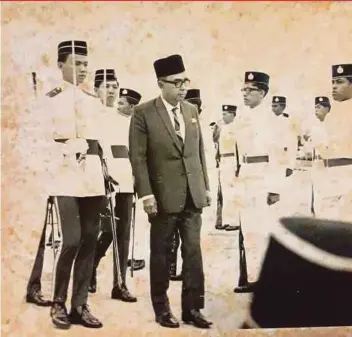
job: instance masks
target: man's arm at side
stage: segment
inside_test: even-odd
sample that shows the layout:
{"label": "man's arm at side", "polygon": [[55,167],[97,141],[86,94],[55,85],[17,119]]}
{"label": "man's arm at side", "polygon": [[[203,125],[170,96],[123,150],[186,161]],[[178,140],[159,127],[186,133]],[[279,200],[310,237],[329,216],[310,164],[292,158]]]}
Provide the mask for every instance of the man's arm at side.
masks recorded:
{"label": "man's arm at side", "polygon": [[197,112],[195,112],[195,113],[197,120],[199,131],[199,135],[200,139],[199,144],[200,157],[201,163],[203,170],[204,179],[205,183],[206,190],[209,192],[210,190],[209,181],[208,177],[206,161],[205,157],[204,144],[201,128],[199,120],[199,117]]}
{"label": "man's arm at side", "polygon": [[138,196],[144,200],[153,195],[149,178],[149,175],[147,163],[147,131],[143,113],[137,105],[131,119],[129,134],[129,140],[130,158],[134,176],[135,178],[135,185]]}

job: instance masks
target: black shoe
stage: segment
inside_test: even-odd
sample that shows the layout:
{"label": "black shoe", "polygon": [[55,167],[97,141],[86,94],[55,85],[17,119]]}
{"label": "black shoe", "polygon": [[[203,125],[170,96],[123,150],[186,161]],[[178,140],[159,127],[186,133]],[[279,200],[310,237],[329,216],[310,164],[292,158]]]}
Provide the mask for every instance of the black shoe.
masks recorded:
{"label": "black shoe", "polygon": [[169,328],[179,328],[179,323],[177,320],[170,311],[169,312],[165,312],[157,316],[156,317],[156,322],[160,324],[161,326]]}
{"label": "black shoe", "polygon": [[126,285],[123,284],[120,289],[118,286],[114,287],[111,293],[111,298],[114,299],[118,299],[123,301],[126,302],[132,303],[137,302],[137,298],[132,295],[127,288]]}
{"label": "black shoe", "polygon": [[51,315],[53,325],[57,328],[62,329],[69,329],[71,325],[71,324],[67,311],[66,307],[64,303],[60,303],[54,302],[51,307],[50,312],[50,317]]}
{"label": "black shoe", "polygon": [[182,273],[178,275],[170,275],[170,280],[173,281],[181,281],[183,280]]}
{"label": "black shoe", "polygon": [[80,306],[81,312],[80,314],[77,308],[73,308],[71,311],[70,316],[69,315],[72,324],[82,325],[83,326],[89,328],[100,328],[104,325],[90,312],[90,310],[87,304]]}
{"label": "black shoe", "polygon": [[[145,266],[145,260],[143,259],[134,259],[133,266],[133,270],[135,271],[143,269]],[[128,259],[127,266],[130,267],[131,267],[131,259]]]}
{"label": "black shoe", "polygon": [[199,328],[206,329],[210,328],[210,327],[212,324],[213,323],[207,320],[206,320],[199,310],[189,310],[191,311],[182,312],[182,319],[186,324],[190,324],[193,323],[193,325]]}
{"label": "black shoe", "polygon": [[[145,266],[145,260],[143,259],[134,259],[133,266],[133,268],[135,271],[143,269]],[[128,263],[128,267],[131,267],[131,261],[129,258]]]}
{"label": "black shoe", "polygon": [[32,289],[26,296],[26,302],[28,303],[32,303],[38,306],[44,307],[48,307],[51,306],[52,302],[49,300],[45,299],[43,295],[42,294],[41,290],[37,289]]}
{"label": "black shoe", "polygon": [[239,287],[234,288],[234,292],[237,293],[249,293],[253,292],[255,288],[256,282],[248,282],[248,283],[242,286],[237,286]]}
{"label": "black shoe", "polygon": [[96,293],[97,287],[97,280],[96,269],[94,266],[90,282],[88,289],[89,292],[92,293]]}
{"label": "black shoe", "polygon": [[240,227],[238,226],[234,226],[230,225],[226,227],[225,230],[228,231],[234,231],[239,230]]}
{"label": "black shoe", "polygon": [[218,224],[214,227],[218,230],[222,230],[226,229],[227,226],[228,228],[228,225],[224,225]]}

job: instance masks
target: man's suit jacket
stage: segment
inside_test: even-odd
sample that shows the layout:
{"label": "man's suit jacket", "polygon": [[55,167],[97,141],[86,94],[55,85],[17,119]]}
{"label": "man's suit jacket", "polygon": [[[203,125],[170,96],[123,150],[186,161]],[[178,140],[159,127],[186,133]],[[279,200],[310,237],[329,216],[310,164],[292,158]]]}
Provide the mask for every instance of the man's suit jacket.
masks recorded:
{"label": "man's suit jacket", "polygon": [[184,116],[185,128],[185,135],[184,144],[178,139],[166,109],[160,97],[158,97],[135,107],[134,114],[131,121],[129,138],[130,146],[130,156],[134,174],[137,193],[140,198],[151,194],[155,196],[159,210],[168,213],[178,213],[184,209],[188,187],[196,207],[201,208],[207,206],[206,199],[206,190],[210,190],[205,159],[203,140],[196,107],[187,102],[181,102],[181,112]]}

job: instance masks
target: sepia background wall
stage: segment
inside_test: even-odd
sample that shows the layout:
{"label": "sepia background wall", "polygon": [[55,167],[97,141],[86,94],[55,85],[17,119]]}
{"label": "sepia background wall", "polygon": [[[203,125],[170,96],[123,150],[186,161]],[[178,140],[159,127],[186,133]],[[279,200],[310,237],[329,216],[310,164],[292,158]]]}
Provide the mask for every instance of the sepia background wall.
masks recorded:
{"label": "sepia background wall", "polygon": [[[330,95],[331,79],[331,64],[352,62],[352,4],[339,2],[317,2],[301,3],[297,2],[223,3],[205,2],[153,3],[149,2],[93,3],[60,3],[52,2],[36,3],[2,3],[2,189],[2,283],[3,323],[18,312],[13,303],[13,297],[23,292],[41,227],[45,203],[45,187],[40,176],[41,164],[39,157],[30,150],[35,148],[36,138],[40,136],[34,117],[24,115],[23,111],[32,103],[34,97],[30,77],[32,71],[37,72],[41,84],[40,91],[50,90],[61,77],[56,67],[57,45],[61,40],[82,39],[88,41],[90,77],[87,86],[92,82],[92,75],[97,68],[115,68],[120,85],[138,90],[145,100],[155,97],[158,92],[153,67],[153,60],[175,53],[182,54],[193,88],[200,88],[204,107],[201,118],[205,129],[210,121],[218,119],[222,104],[242,105],[240,90],[246,70],[263,71],[271,76],[269,98],[273,95],[287,95],[288,109],[293,117],[300,120],[313,113],[315,95]],[[25,138],[19,136],[24,129],[36,136]]]}

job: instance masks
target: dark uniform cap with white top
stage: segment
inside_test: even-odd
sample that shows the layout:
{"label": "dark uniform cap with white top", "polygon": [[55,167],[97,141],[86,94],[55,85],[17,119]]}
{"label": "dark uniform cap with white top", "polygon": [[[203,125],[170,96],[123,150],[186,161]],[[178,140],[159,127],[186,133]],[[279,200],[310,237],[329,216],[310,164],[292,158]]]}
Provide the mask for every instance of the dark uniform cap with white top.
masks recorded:
{"label": "dark uniform cap with white top", "polygon": [[96,70],[94,79],[95,87],[99,86],[101,82],[106,81],[117,81],[117,80],[114,69],[98,69],[100,70]]}
{"label": "dark uniform cap with white top", "polygon": [[300,217],[280,218],[280,225],[272,231],[259,278],[256,285],[250,308],[250,314],[243,328],[285,328],[302,327],[347,326],[352,325],[351,305],[352,301],[352,224],[338,221]]}
{"label": "dark uniform cap with white top", "polygon": [[222,111],[227,112],[232,112],[232,113],[237,111],[237,106],[233,105],[222,105]]}
{"label": "dark uniform cap with white top", "polygon": [[332,76],[333,78],[346,77],[352,77],[352,64],[341,64],[337,65],[333,65],[332,68]]}
{"label": "dark uniform cap with white top", "polygon": [[134,100],[135,104],[138,104],[140,102],[142,95],[137,92],[131,89],[123,88],[121,88],[119,93],[120,97],[127,97],[133,100]]}
{"label": "dark uniform cap with white top", "polygon": [[261,72],[249,71],[250,72],[245,72],[245,78],[244,82],[247,83],[260,83],[268,85],[270,77],[265,73]]}
{"label": "dark uniform cap with white top", "polygon": [[70,40],[68,41],[64,41],[58,44],[58,55],[76,54],[79,55],[87,56],[88,52],[87,44],[85,41],[75,40]]}
{"label": "dark uniform cap with white top", "polygon": [[275,104],[286,105],[286,97],[282,96],[273,96],[272,100],[272,104]]}
{"label": "dark uniform cap with white top", "polygon": [[319,105],[317,104],[327,107],[331,106],[329,98],[325,96],[317,96],[319,97],[315,97],[315,105]]}
{"label": "dark uniform cap with white top", "polygon": [[159,59],[154,62],[154,68],[157,78],[164,77],[171,75],[177,74],[181,73],[185,71],[185,69],[182,58],[180,55],[172,55],[170,56],[165,58]]}

